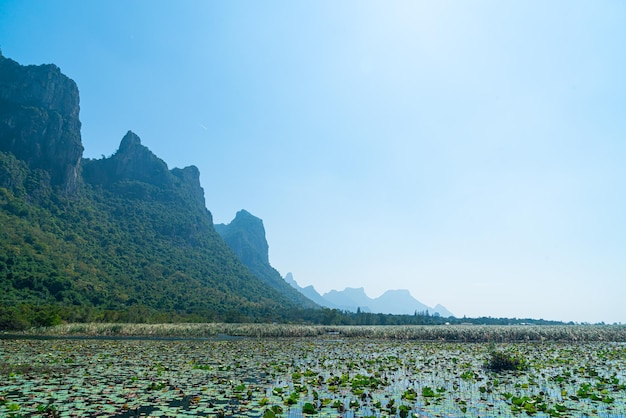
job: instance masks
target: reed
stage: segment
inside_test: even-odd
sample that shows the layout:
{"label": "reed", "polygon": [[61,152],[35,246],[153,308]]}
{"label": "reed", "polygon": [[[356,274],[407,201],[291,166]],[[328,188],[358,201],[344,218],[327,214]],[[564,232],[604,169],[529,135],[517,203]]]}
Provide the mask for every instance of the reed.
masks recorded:
{"label": "reed", "polygon": [[626,325],[560,325],[556,326],[514,325],[507,326],[493,325],[426,325],[404,326],[331,326],[317,325],[205,323],[181,324],[131,324],[109,323],[88,323],[84,324],[64,324],[52,327],[36,328],[24,332],[25,335],[58,337],[63,336],[182,338],[198,339],[222,336],[262,338],[313,337],[338,338],[350,338],[361,337],[400,340],[464,342],[540,342],[544,341],[587,342],[599,341],[612,342],[626,342]]}

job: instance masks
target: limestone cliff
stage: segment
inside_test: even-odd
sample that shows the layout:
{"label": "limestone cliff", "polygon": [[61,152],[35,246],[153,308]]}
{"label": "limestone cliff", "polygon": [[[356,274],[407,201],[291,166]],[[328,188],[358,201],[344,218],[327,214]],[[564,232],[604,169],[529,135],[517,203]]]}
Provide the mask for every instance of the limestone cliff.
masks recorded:
{"label": "limestone cliff", "polygon": [[[73,81],[61,73],[60,69],[54,65],[24,66],[0,54],[0,151],[14,155],[18,159],[25,162],[30,169],[35,170],[40,169],[48,174],[40,179],[60,188],[66,195],[78,192],[80,165],[83,149],[80,132],[78,88]],[[19,179],[3,179],[3,183],[9,184]]]}
{"label": "limestone cliff", "polygon": [[242,209],[236,215],[234,220],[229,224],[216,224],[215,229],[248,269],[256,276],[303,307],[312,308],[319,306],[285,282],[278,271],[269,264],[269,249],[262,220]]}
{"label": "limestone cliff", "polygon": [[129,130],[121,142],[118,150],[112,157],[95,160],[87,159],[83,161],[83,177],[86,183],[115,189],[123,193],[134,194],[137,198],[168,200],[184,197],[188,201],[193,203],[197,209],[205,210],[204,191],[200,183],[200,173],[196,166],[190,166],[182,169],[176,168],[169,170],[167,164],[141,143],[140,137]]}
{"label": "limestone cliff", "polygon": [[194,165],[182,169],[176,168],[169,170],[167,164],[141,143],[140,139],[133,131],[128,131],[121,141],[118,151],[109,158],[83,160],[82,169],[82,176],[86,185],[99,187],[111,193],[111,198],[122,197],[140,201],[152,205],[164,205],[180,214],[186,215],[169,219],[166,223],[161,219],[154,219],[155,227],[164,234],[178,237],[194,244],[206,233],[214,234],[212,223],[212,216],[205,206],[204,191],[200,184],[200,172]]}
{"label": "limestone cliff", "polygon": [[[12,329],[51,325],[63,320],[102,320],[101,314],[114,321],[186,320],[239,322],[285,320],[298,312],[303,305],[293,294],[284,294],[251,273],[214,229],[211,215],[205,205],[198,169],[194,166],[169,170],[166,163],[151,152],[132,131],[127,132],[113,157],[98,159],[82,159],[78,91],[75,84],[54,65],[23,66],[0,55],[0,253],[0,330],[7,322]],[[43,308],[50,316],[40,315]]]}
{"label": "limestone cliff", "polygon": [[128,180],[135,180],[161,187],[168,188],[172,186],[172,178],[165,162],[155,155],[148,148],[141,144],[141,140],[133,131],[128,131],[124,137],[117,152],[110,158],[96,161],[94,164],[96,167],[98,162],[102,162],[103,170],[95,177],[91,177],[92,171],[85,171],[85,176],[97,183],[113,183],[117,181]]}
{"label": "limestone cliff", "polygon": [[99,160],[91,160],[85,163],[84,177],[87,181],[94,184],[110,184],[124,180],[139,181],[156,186],[168,188],[172,186],[173,180],[166,163],[155,155],[146,147],[142,145],[139,137],[133,131],[128,131],[121,141],[118,151],[112,157]]}
{"label": "limestone cliff", "polygon": [[247,267],[269,265],[269,246],[266,239],[264,226],[262,220],[244,210],[240,210],[236,215],[234,220],[229,225],[219,224],[215,226],[217,231],[227,243],[235,252]]}

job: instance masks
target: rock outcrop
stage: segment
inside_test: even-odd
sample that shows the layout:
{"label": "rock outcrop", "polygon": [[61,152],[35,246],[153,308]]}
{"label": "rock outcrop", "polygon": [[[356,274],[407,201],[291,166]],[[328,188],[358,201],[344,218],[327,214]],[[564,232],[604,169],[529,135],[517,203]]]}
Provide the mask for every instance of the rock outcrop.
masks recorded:
{"label": "rock outcrop", "polygon": [[182,198],[192,203],[198,210],[205,211],[204,191],[200,183],[200,173],[197,167],[193,166],[169,170],[167,164],[159,158],[148,148],[141,144],[140,138],[133,131],[128,131],[121,141],[119,148],[115,154],[108,158],[96,159],[84,159],[83,164],[83,177],[86,183],[115,189],[120,192],[134,194],[137,198],[167,200]]}
{"label": "rock outcrop", "polygon": [[245,210],[239,210],[231,223],[227,225],[221,224],[214,225],[217,231],[227,243],[235,252],[245,265],[255,268],[267,265],[269,265],[269,246],[266,239],[264,226],[262,220],[256,217]]}
{"label": "rock outcrop", "polygon": [[51,325],[61,320],[97,318],[102,313],[114,320],[171,320],[178,318],[232,322],[286,320],[305,306],[284,281],[280,280],[295,295],[278,291],[256,276],[243,264],[214,229],[211,215],[206,206],[197,167],[168,170],[166,163],[151,152],[132,131],[125,135],[117,152],[109,158],[83,159],[80,132],[78,88],[53,65],[23,66],[0,55],[0,278],[4,302],[0,308],[11,308],[8,318],[15,328]]}
{"label": "rock outcrop", "polygon": [[181,169],[179,168],[173,168],[170,172],[180,180],[180,184],[185,190],[188,195],[193,202],[200,207],[204,208],[206,205],[204,194],[204,190],[201,185],[200,180],[200,171],[196,166],[192,165]]}
{"label": "rock outcrop", "polygon": [[[31,170],[42,170],[48,174],[40,178],[61,189],[65,194],[74,194],[79,190],[80,166],[83,149],[80,132],[79,107],[79,94],[75,82],[64,75],[56,65],[23,66],[0,54],[0,151],[8,153],[25,162]],[[11,183],[6,178],[4,183]]]}
{"label": "rock outcrop", "polygon": [[85,162],[84,176],[86,181],[92,184],[99,184],[108,185],[122,181],[138,181],[160,187],[169,188],[173,185],[173,180],[166,163],[155,155],[146,147],[142,145],[139,137],[133,131],[128,131],[121,141],[118,151],[111,157],[98,160],[90,160]]}
{"label": "rock outcrop", "polygon": [[241,209],[236,215],[234,220],[229,224],[216,224],[215,229],[248,269],[256,276],[272,287],[278,290],[305,308],[319,308],[319,306],[284,281],[279,272],[269,264],[269,246],[266,239],[263,221],[246,211]]}

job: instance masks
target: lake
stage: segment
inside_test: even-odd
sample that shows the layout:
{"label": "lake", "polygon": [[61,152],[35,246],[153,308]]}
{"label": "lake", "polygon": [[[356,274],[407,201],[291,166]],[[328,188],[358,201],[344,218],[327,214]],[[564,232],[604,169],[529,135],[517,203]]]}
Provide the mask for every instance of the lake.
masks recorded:
{"label": "lake", "polygon": [[[299,417],[303,416],[338,417],[440,417],[513,415],[556,416],[626,416],[626,344],[606,342],[579,342],[477,343],[437,342],[328,335],[303,338],[267,338],[155,340],[135,339],[0,339],[0,416],[122,417],[141,416],[167,417],[186,416]],[[525,370],[495,372],[485,367],[494,352],[524,360]]]}

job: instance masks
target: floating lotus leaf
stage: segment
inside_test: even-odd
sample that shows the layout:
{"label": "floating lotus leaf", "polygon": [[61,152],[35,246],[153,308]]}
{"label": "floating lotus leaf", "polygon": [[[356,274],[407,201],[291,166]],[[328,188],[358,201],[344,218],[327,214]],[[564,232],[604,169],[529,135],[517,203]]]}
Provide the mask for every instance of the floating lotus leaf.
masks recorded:
{"label": "floating lotus leaf", "polygon": [[486,343],[473,344],[407,341],[353,337],[337,341],[321,336],[308,338],[278,338],[224,340],[80,340],[0,340],[1,361],[0,416],[9,416],[17,406],[24,417],[42,415],[47,406],[60,416],[217,416],[222,412],[225,416],[260,417],[273,415],[288,417],[314,413],[318,416],[483,416],[522,414],[542,416],[626,416],[626,345],[602,342],[568,343],[498,343],[496,349],[525,359],[529,369],[495,373],[483,367],[494,347]]}

